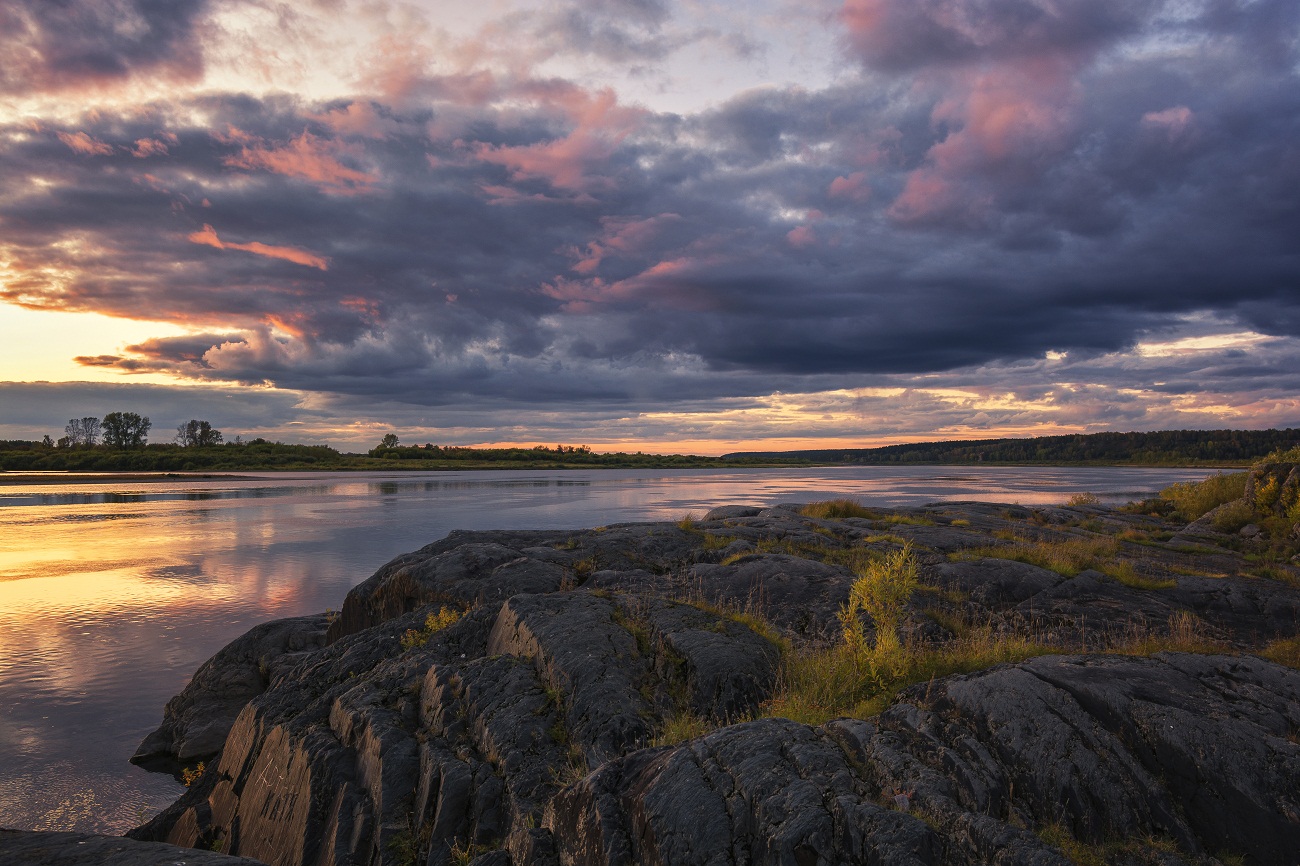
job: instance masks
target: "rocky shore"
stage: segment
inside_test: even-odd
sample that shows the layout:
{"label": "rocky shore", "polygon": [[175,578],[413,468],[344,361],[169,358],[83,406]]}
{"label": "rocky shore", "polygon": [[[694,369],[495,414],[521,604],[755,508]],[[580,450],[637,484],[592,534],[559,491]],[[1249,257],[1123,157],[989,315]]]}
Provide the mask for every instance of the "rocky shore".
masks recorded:
{"label": "rocky shore", "polygon": [[[719,508],[697,520],[619,525],[576,531],[458,532],[389,563],[349,593],[339,613],[266,623],[234,642],[201,668],[132,760],[175,771],[203,762],[204,770],[176,803],[114,845],[139,845],[137,860],[75,859],[84,838],[51,855],[51,834],[0,833],[0,861],[20,863],[155,862],[160,842],[285,866],[340,864],[551,866],[578,864],[1293,864],[1300,860],[1300,672],[1294,668],[1300,624],[1300,570],[1284,562],[1261,565],[1250,534],[1091,504],[1037,508],[971,503],[831,516],[797,506]],[[897,634],[912,667],[863,655],[869,694],[852,708],[795,700],[791,692],[795,660],[821,660],[843,643],[843,610],[862,564],[905,549],[919,567],[919,583],[907,597]],[[190,863],[248,862],[183,851]]]}

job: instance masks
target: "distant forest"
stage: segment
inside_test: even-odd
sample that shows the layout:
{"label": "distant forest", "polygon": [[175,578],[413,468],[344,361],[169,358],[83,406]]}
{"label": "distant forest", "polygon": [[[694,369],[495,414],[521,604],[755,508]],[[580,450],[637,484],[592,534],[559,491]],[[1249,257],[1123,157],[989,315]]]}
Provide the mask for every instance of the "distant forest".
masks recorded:
{"label": "distant forest", "polygon": [[794,461],[766,458],[728,459],[717,457],[592,452],[584,446],[566,446],[523,448],[483,448],[424,446],[380,446],[365,454],[347,454],[325,445],[289,444],[258,439],[210,445],[147,444],[125,449],[101,444],[57,447],[40,441],[0,440],[0,471],[219,472],[273,470],[429,470],[572,468],[703,468],[724,466],[785,464]]}
{"label": "distant forest", "polygon": [[739,452],[718,457],[629,453],[597,453],[584,446],[493,448],[426,445],[399,446],[394,437],[365,454],[347,454],[325,445],[286,444],[259,439],[200,445],[202,437],[171,443],[120,446],[0,440],[0,471],[221,472],[280,470],[426,470],[584,468],[694,468],[824,464],[869,465],[900,464],[1042,464],[1247,465],[1272,452],[1300,444],[1300,429],[1253,431],[1169,431],[1145,433],[1107,433],[1015,439],[976,440],[905,444],[868,449],[826,449],[774,452]]}
{"label": "distant forest", "polygon": [[1041,464],[1246,465],[1275,451],[1300,444],[1300,429],[1224,430],[1203,431],[1113,432],[1013,439],[970,440],[904,444],[865,449],[826,449],[771,452],[736,452],[725,457],[740,459],[786,459],[824,464],[876,465],[885,464]]}

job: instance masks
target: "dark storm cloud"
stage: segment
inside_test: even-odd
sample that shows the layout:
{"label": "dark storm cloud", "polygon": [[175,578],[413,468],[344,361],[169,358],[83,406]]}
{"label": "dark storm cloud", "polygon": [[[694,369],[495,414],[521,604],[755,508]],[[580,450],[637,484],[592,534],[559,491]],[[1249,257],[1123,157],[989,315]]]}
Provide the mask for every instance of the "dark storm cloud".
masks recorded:
{"label": "dark storm cloud", "polygon": [[135,72],[165,70],[182,77],[193,77],[202,69],[202,52],[197,29],[210,4],[209,0],[0,0],[0,92],[21,93],[69,88],[126,78]]}
{"label": "dark storm cloud", "polygon": [[[515,405],[648,407],[905,381],[915,375],[1015,380],[1050,352],[1068,351],[1096,387],[1197,390],[1208,383],[1274,395],[1295,347],[1285,340],[1269,359],[1150,376],[1116,365],[1083,365],[1207,314],[1222,328],[1300,336],[1300,150],[1300,96],[1294,3],[1209,4],[1194,15],[1160,3],[860,2],[844,13],[862,76],[819,91],[759,89],[692,118],[653,113],[558,80],[498,76],[426,78],[397,106],[377,94],[326,105],[229,94],[0,130],[0,225],[12,272],[0,296],[13,303],[181,322],[211,336],[150,341],[82,363],[427,406]],[[1060,390],[1027,378],[1058,402],[1104,413],[1091,386]],[[639,2],[625,18],[645,36],[665,21],[663,5]],[[623,3],[573,5],[568,13],[608,22]],[[1140,417],[1142,406],[1116,396],[1112,419]]]}

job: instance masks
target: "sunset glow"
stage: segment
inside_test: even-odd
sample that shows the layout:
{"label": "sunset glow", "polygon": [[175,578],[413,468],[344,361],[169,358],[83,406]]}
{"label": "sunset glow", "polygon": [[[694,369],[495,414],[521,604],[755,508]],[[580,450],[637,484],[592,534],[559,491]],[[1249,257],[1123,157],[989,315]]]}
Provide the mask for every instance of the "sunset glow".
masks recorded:
{"label": "sunset glow", "polygon": [[159,431],[201,416],[228,433],[369,449],[385,433],[434,444],[583,443],[598,449],[716,453],[1093,431],[1300,425],[1300,204],[1300,9],[1293,2],[768,0],[743,5],[652,0],[306,2],[282,8],[218,0],[73,2],[6,6],[0,60],[0,439],[56,435],[69,417],[124,409],[149,413]]}

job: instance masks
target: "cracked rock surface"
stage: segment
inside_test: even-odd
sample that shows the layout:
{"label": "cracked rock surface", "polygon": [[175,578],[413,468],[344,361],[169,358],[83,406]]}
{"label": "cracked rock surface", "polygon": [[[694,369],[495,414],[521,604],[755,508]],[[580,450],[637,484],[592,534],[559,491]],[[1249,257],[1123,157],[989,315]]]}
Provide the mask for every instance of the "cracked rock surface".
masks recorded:
{"label": "cracked rock surface", "polygon": [[[199,741],[220,750],[200,779],[173,805],[129,837],[221,851],[272,864],[476,864],[480,866],[568,866],[572,864],[1064,864],[1077,861],[1129,864],[1296,863],[1300,841],[1300,673],[1251,654],[1273,639],[1294,637],[1300,620],[1300,590],[1288,582],[1251,577],[1236,551],[1188,552],[1162,520],[1092,507],[1036,509],[975,503],[947,503],[836,521],[804,517],[793,507],[726,507],[697,522],[629,524],[568,532],[460,532],[392,561],[350,592],[338,617],[266,625],[217,654],[140,750],[181,760],[196,752],[197,706],[243,700],[240,710],[214,719]],[[956,618],[1014,634],[1029,631],[1061,653],[912,685],[876,716],[812,726],[763,715],[780,677],[782,655],[839,640],[837,613],[854,580],[852,557],[893,551],[906,541],[917,551],[923,584],[908,604],[903,636],[931,647],[953,639]],[[1111,577],[1100,565],[1068,574],[987,554],[1009,538],[1106,543],[1145,583]],[[1118,635],[1167,635],[1181,623],[1218,642],[1217,654],[1106,655]],[[269,676],[246,676],[266,640],[284,648],[263,661]],[[436,631],[428,616],[446,608],[464,614]]]}

